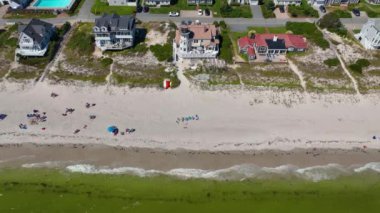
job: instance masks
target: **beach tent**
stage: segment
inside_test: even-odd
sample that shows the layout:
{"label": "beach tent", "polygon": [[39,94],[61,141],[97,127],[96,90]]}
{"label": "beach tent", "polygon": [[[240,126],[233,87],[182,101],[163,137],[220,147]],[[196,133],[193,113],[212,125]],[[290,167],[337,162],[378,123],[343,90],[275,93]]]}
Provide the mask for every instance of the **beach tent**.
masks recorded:
{"label": "beach tent", "polygon": [[4,120],[7,116],[6,114],[0,114],[0,120]]}
{"label": "beach tent", "polygon": [[113,133],[118,130],[116,126],[109,126],[107,129],[108,132]]}
{"label": "beach tent", "polygon": [[165,89],[171,88],[172,84],[170,79],[165,79],[163,83],[164,90]]}

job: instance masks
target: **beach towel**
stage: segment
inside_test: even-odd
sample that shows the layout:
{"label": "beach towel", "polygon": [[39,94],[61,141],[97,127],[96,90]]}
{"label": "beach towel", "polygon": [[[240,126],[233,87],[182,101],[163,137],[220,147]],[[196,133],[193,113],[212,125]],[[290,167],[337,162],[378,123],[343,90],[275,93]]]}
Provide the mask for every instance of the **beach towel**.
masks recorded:
{"label": "beach towel", "polygon": [[0,120],[4,120],[7,116],[6,114],[0,114]]}

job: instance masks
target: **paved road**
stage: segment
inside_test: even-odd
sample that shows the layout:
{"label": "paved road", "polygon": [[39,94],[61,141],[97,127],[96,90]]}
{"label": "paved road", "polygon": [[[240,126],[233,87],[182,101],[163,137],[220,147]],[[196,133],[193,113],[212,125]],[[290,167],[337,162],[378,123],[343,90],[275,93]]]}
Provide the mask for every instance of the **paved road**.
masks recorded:
{"label": "paved road", "polygon": [[[185,18],[188,20],[199,20],[202,22],[208,22],[219,21],[223,20],[230,26],[231,30],[236,31],[245,31],[248,26],[264,26],[268,27],[277,26],[281,26],[285,25],[287,21],[298,22],[314,22],[318,20],[316,18],[296,19],[295,18],[283,19],[282,20],[273,18],[271,19],[266,19],[258,17],[262,14],[259,6],[252,6],[254,18],[191,18]],[[67,21],[74,22],[78,21],[87,22],[94,22],[96,16],[91,13],[91,7],[95,0],[86,0],[82,7],[78,15],[70,17],[64,18],[56,18],[44,19],[53,24],[59,24],[63,23]],[[144,22],[155,21],[168,21],[170,20],[179,24],[184,18],[178,17],[170,17],[166,14],[149,14],[141,13],[136,15],[137,18]],[[349,18],[341,19],[343,24],[357,29],[361,27],[367,20],[367,18],[356,18]],[[3,26],[8,23],[13,23],[17,22],[26,23],[30,20],[28,19],[17,19],[13,20],[7,19],[0,19],[0,26]]]}
{"label": "paved road", "polygon": [[264,18],[260,7],[259,5],[252,5],[250,6],[253,16],[253,18],[256,19],[256,18],[260,19]]}

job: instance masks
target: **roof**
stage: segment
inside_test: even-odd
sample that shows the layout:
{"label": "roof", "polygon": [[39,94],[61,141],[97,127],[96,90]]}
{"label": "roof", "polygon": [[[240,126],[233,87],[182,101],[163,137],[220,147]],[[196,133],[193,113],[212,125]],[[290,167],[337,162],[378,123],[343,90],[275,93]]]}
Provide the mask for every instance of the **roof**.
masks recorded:
{"label": "roof", "polygon": [[48,31],[52,28],[53,28],[53,25],[47,22],[42,21],[38,19],[33,19],[26,25],[19,25],[18,30],[20,34],[21,32],[27,35],[33,39],[35,41],[39,43],[41,43],[45,36]]}
{"label": "roof", "polygon": [[249,56],[255,56],[255,51],[253,47],[249,47],[247,50],[248,57]]}
{"label": "roof", "polygon": [[273,39],[276,35],[277,37],[277,41],[281,40],[284,44],[286,49],[291,47],[301,49],[306,49],[307,47],[307,43],[305,37],[301,36],[302,35],[286,34],[271,34],[267,33],[269,34],[255,34],[253,38],[249,38],[248,36],[238,39],[238,43],[241,48],[248,44],[252,46],[256,43],[256,46],[265,46],[270,48],[278,49],[279,47],[283,48],[282,44],[279,44],[279,42],[274,42]]}
{"label": "roof", "polygon": [[268,47],[268,49],[287,49],[286,45],[285,44],[285,40],[283,39],[275,39],[277,40],[271,39],[265,39],[265,41]]}
{"label": "roof", "polygon": [[[180,26],[180,29],[177,29],[176,33],[176,37],[175,39],[177,43],[179,43],[180,37],[181,31],[180,33],[181,28],[187,28],[190,33],[190,38],[197,40],[210,40],[214,38],[219,34],[218,30],[216,26],[212,24],[195,24],[197,23],[193,24],[185,25]],[[219,43],[219,39],[215,39],[215,43]]]}
{"label": "roof", "polygon": [[380,31],[380,20],[375,20],[374,23],[375,28],[379,31]]}
{"label": "roof", "polygon": [[135,19],[134,17],[129,15],[121,16],[120,16],[116,14],[105,14],[101,17],[96,19],[95,22],[95,26],[99,27],[105,27],[110,31],[130,30],[134,29],[135,27]]}
{"label": "roof", "polygon": [[243,48],[247,46],[252,46],[254,42],[254,40],[249,38],[248,36],[244,37],[243,37],[239,39],[238,40],[238,44],[240,48]]}

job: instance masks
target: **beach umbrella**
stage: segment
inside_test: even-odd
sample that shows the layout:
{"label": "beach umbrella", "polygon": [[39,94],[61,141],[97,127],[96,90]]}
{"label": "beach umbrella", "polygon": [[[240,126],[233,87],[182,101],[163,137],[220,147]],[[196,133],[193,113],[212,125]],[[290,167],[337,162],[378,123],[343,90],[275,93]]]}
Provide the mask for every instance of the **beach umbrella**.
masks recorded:
{"label": "beach umbrella", "polygon": [[109,126],[107,129],[108,132],[112,133],[118,128],[115,126]]}

